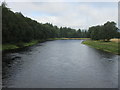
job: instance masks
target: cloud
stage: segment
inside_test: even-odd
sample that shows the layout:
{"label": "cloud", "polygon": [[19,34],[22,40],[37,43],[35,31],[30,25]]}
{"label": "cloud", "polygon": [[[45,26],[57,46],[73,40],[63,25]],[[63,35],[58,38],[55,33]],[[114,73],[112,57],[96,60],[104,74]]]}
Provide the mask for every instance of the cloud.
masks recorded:
{"label": "cloud", "polygon": [[101,3],[89,2],[55,2],[9,2],[8,5],[14,12],[22,12],[24,15],[36,20],[41,23],[44,23],[49,22],[60,27],[61,26],[65,26],[77,29],[80,28],[84,29],[88,29],[90,26],[99,24],[103,24],[108,21],[115,21],[117,23],[118,12],[117,7],[117,2],[105,2]]}

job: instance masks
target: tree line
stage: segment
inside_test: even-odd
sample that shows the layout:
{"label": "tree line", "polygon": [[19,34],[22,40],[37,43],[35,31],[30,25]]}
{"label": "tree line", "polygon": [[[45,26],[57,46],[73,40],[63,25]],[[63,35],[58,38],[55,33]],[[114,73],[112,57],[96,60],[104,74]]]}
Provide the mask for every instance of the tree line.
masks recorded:
{"label": "tree line", "polygon": [[49,23],[43,24],[31,19],[32,18],[25,17],[22,13],[18,12],[15,13],[8,8],[7,8],[5,3],[3,3],[1,7],[2,7],[2,35],[3,39],[2,42],[5,43],[11,43],[24,42],[28,42],[32,40],[40,40],[45,39],[43,40],[50,38],[84,38],[82,37],[86,38],[88,35],[86,34],[88,34],[86,30],[80,30],[82,29],[77,30],[67,27],[62,27],[58,28],[57,26],[53,26],[53,25]]}
{"label": "tree line", "polygon": [[26,17],[20,12],[15,12],[15,13],[12,11],[7,7],[5,2],[4,1],[0,7],[1,9],[2,7],[2,43],[12,43],[25,42],[29,42],[33,40],[45,40],[49,38],[90,38],[94,40],[99,40],[101,39],[106,40],[106,39],[108,40],[115,37],[119,37],[120,33],[118,32],[117,31],[117,27],[114,25],[117,25],[113,22],[108,22],[101,26],[94,26],[89,28],[89,30],[84,30],[78,29],[78,30],[67,27],[60,27],[60,28],[55,25],[53,25],[49,23],[44,24],[40,23],[35,20],[33,20],[30,18]]}
{"label": "tree line", "polygon": [[116,28],[116,23],[114,22],[108,22],[110,21],[107,22],[103,25],[99,25],[90,27],[88,31],[89,33],[89,37],[94,40],[99,40],[108,41],[113,38],[120,38],[120,33],[117,27]]}

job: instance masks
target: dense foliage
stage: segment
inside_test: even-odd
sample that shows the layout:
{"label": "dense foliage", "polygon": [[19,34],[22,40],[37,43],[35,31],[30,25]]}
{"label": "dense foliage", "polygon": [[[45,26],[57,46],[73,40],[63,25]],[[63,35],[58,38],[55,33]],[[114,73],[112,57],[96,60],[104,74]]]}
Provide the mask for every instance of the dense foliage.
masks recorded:
{"label": "dense foliage", "polygon": [[8,8],[6,7],[6,3],[4,2],[0,7],[2,7],[2,39],[3,44],[6,43],[12,43],[25,42],[29,42],[33,40],[45,40],[49,38],[90,38],[94,40],[108,40],[115,37],[120,38],[120,34],[117,30],[116,24],[113,22],[108,22],[103,25],[99,26],[96,26],[90,27],[88,31],[79,29],[77,30],[67,27],[60,27],[60,28],[49,23],[43,24],[31,19],[32,18],[25,17],[22,13],[18,12],[15,13]]}
{"label": "dense foliage", "polygon": [[21,13],[15,12],[17,13],[12,12],[9,8],[7,8],[4,2],[2,5],[2,28],[3,26],[2,31],[3,43],[11,43],[24,42],[28,42],[32,40],[40,40],[45,39],[43,40],[50,38],[74,38],[83,37],[87,37],[87,31],[83,30],[77,30],[65,27],[62,27],[58,28],[57,26],[53,26],[53,25],[48,23],[44,24],[38,22],[22,15],[22,13]]}
{"label": "dense foliage", "polygon": [[113,22],[109,22],[109,21],[103,25],[99,26],[101,25],[95,26],[90,27],[88,31],[89,33],[89,37],[91,37],[91,39],[96,40],[101,40],[108,41],[112,38],[120,38],[120,32],[118,32],[118,28],[116,27],[116,23]]}

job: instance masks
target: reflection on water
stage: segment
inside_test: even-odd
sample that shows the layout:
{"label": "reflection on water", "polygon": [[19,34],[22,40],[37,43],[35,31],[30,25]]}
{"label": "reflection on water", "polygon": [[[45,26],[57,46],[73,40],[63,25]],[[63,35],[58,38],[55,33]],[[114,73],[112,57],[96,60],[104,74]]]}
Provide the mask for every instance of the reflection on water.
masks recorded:
{"label": "reflection on water", "polygon": [[10,53],[4,56],[3,57],[3,61],[7,61],[12,60],[12,62],[3,65],[7,65],[3,70],[3,83],[4,87],[8,87],[25,88],[27,87],[32,88],[117,88],[118,86],[118,55],[116,55],[98,50],[93,48],[91,48],[85,45],[81,44],[82,40],[58,40],[54,41],[50,41],[43,43],[41,43],[30,48],[26,51],[22,51],[14,53]]}

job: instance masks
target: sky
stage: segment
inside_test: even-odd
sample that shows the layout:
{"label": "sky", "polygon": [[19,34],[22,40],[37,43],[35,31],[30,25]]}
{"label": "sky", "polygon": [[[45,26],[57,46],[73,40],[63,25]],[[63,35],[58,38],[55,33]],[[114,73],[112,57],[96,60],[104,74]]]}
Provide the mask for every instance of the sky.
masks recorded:
{"label": "sky", "polygon": [[56,0],[58,1],[47,0],[46,2],[40,1],[42,2],[34,1],[26,1],[21,0],[21,2],[17,1],[19,2],[13,0],[13,2],[12,2],[8,0],[7,5],[12,11],[17,12],[21,12],[23,15],[33,19],[41,23],[52,23],[53,25],[57,25],[59,27],[65,27],[63,26],[70,27],[76,29],[87,29],[92,26],[98,25],[102,25],[108,21],[113,21],[117,23],[118,25],[118,2],[114,2],[111,0],[109,1],[111,2],[98,2],[94,1],[90,2],[90,1],[85,2],[75,1],[73,2],[72,0],[68,2],[69,1],[61,0],[63,1]]}

